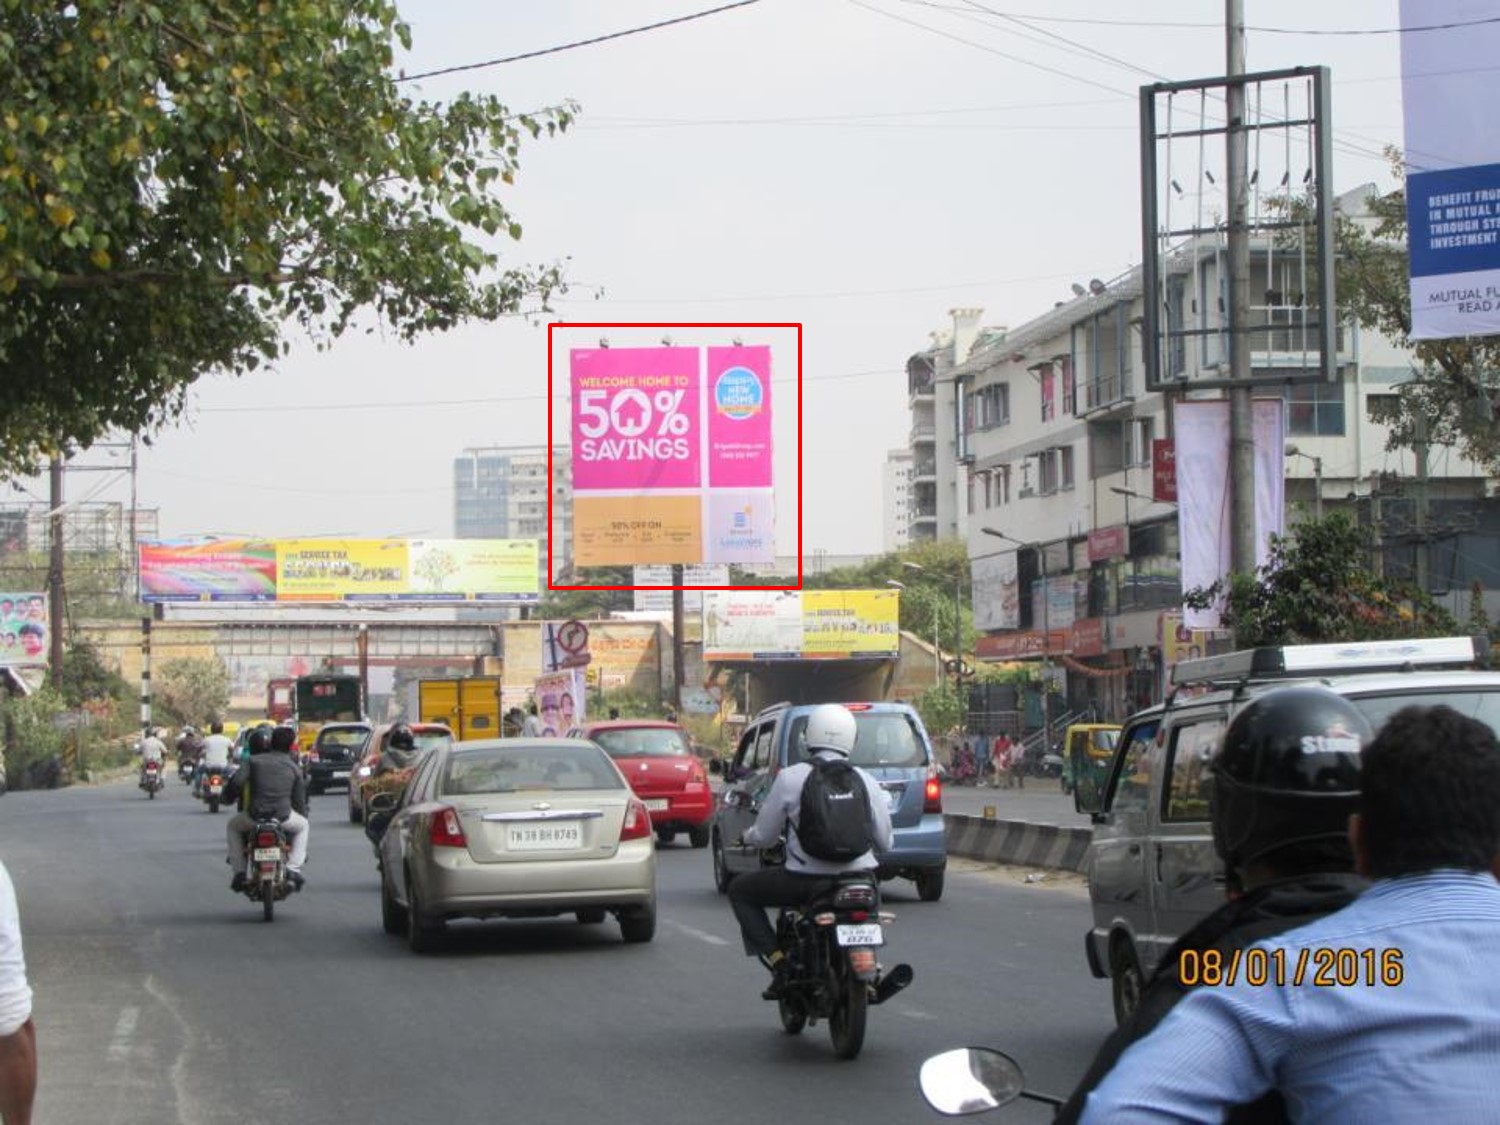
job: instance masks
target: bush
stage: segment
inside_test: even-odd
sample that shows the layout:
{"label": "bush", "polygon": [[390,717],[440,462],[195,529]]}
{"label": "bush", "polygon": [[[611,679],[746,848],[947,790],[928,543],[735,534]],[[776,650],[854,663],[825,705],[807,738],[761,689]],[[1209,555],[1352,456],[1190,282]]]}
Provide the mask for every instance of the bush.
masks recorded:
{"label": "bush", "polygon": [[11,697],[0,702],[0,727],[4,732],[4,775],[8,789],[26,788],[35,774],[52,774],[43,764],[54,758],[61,759],[66,746],[66,736],[58,722],[65,710],[62,698],[49,686],[30,696],[22,698]]}

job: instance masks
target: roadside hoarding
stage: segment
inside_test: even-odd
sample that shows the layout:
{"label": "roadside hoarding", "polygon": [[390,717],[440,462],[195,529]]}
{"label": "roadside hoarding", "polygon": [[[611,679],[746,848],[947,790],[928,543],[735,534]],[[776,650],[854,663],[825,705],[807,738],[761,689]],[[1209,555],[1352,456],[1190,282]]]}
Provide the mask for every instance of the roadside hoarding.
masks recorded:
{"label": "roadside hoarding", "polygon": [[228,540],[144,542],[140,547],[142,602],[242,602],[249,601],[320,602],[397,601],[430,602],[486,600],[535,601],[538,589],[536,540],[287,539],[258,541]]}
{"label": "roadside hoarding", "polygon": [[[636,565],[633,570],[634,597],[633,610],[640,612],[670,612],[672,607],[672,589],[652,589],[648,587],[671,587],[673,583],[671,565],[654,564],[650,565]],[[687,565],[683,569],[684,609],[688,612],[701,612],[703,591],[690,588],[697,586],[727,586],[731,583],[728,565]]]}
{"label": "roadside hoarding", "polygon": [[704,658],[719,660],[878,658],[895,656],[899,647],[899,593],[894,590],[833,591],[708,591],[704,592]]}
{"label": "roadside hoarding", "polygon": [[39,592],[0,593],[0,664],[14,667],[27,666],[43,666],[47,664],[50,645],[49,608],[47,595]]}

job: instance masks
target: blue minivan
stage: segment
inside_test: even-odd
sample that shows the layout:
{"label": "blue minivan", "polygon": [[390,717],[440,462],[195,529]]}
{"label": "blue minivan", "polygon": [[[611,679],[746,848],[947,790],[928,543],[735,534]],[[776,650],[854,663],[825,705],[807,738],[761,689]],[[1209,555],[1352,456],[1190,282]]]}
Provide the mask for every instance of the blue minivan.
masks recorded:
{"label": "blue minivan", "polygon": [[[907,704],[888,702],[844,703],[857,720],[857,738],[851,761],[877,778],[889,805],[895,835],[894,849],[884,857],[879,873],[882,879],[900,877],[914,880],[921,901],[938,901],[943,891],[947,858],[939,776],[931,745],[917,712]],[[806,720],[816,705],[783,703],[764,709],[749,722],[729,763],[723,768],[723,786],[716,801],[710,841],[716,887],[723,894],[734,877],[761,865],[758,850],[735,845],[752,823],[779,770],[809,758],[805,741]]]}

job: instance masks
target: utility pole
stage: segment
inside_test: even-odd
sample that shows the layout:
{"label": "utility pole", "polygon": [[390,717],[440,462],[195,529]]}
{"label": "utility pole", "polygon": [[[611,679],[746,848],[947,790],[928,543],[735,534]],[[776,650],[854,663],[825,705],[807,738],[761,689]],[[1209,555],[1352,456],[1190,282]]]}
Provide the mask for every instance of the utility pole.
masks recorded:
{"label": "utility pole", "polygon": [[1230,377],[1236,382],[1229,390],[1230,424],[1230,514],[1231,566],[1233,573],[1252,574],[1255,568],[1255,456],[1252,412],[1250,314],[1250,253],[1248,223],[1248,134],[1246,130],[1246,89],[1241,79],[1245,73],[1245,36],[1243,0],[1226,0],[1226,72],[1227,76],[1226,187],[1229,203],[1227,250],[1229,269],[1229,321]]}
{"label": "utility pole", "polygon": [[49,662],[53,686],[60,689],[63,679],[65,603],[64,558],[64,531],[63,492],[64,466],[62,454],[53,454],[50,463],[50,489],[49,496],[50,518],[50,556],[48,580],[50,644]]}
{"label": "utility pole", "polygon": [[1420,592],[1427,593],[1429,589],[1430,550],[1429,521],[1429,453],[1427,418],[1419,412],[1415,420],[1413,448],[1415,460],[1414,501],[1415,564],[1416,585]]}
{"label": "utility pole", "polygon": [[675,562],[672,566],[672,632],[672,652],[674,687],[673,692],[673,705],[679,721],[681,720],[683,682],[685,673],[684,634],[684,564]]}

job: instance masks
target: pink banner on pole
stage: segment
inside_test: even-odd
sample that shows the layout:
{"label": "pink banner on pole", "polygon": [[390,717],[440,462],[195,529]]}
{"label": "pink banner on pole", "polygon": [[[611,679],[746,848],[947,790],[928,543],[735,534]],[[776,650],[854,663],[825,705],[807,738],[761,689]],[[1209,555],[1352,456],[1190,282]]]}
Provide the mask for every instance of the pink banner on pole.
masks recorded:
{"label": "pink banner on pole", "polygon": [[701,397],[700,349],[691,347],[661,347],[657,348],[575,349],[570,354],[572,401],[572,482],[576,491],[610,489],[639,491],[659,489],[700,487]]}
{"label": "pink banner on pole", "polygon": [[770,348],[766,346],[708,347],[708,439],[709,459],[708,482],[711,487],[748,488],[769,488],[773,484],[770,373]]}

